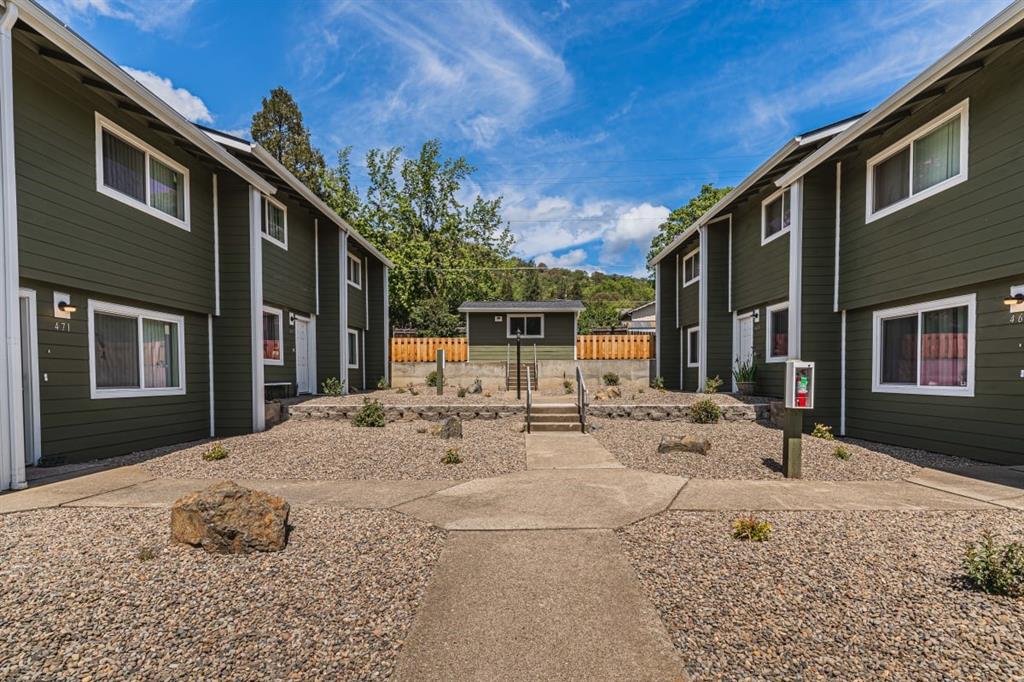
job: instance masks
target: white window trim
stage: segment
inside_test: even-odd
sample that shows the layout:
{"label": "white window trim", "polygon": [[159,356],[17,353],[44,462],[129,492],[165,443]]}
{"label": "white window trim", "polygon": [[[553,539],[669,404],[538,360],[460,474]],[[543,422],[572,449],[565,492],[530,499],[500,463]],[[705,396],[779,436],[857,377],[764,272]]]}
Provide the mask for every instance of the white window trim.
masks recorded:
{"label": "white window trim", "polygon": [[347,353],[347,367],[350,369],[358,369],[360,366],[360,347],[359,330],[352,328],[347,329],[346,343],[349,343],[349,339],[354,335],[356,340],[355,342],[356,356],[354,364],[350,353]]}
{"label": "white window trim", "polygon": [[[260,196],[266,202],[262,208],[260,231],[262,238],[287,251],[288,249],[288,215],[287,206],[280,201],[266,194]],[[284,221],[284,241],[279,240],[272,236],[266,231],[269,224],[269,205],[274,205],[282,210]]]}
{"label": "white window trim", "polygon": [[693,259],[697,262],[695,268],[699,267],[699,254],[700,248],[697,247],[685,255],[682,260],[682,270],[683,286],[684,288],[700,281],[701,275],[698,273],[696,277],[687,280],[685,274],[687,261]]}
{"label": "white window trim", "polygon": [[[281,366],[285,366],[285,340],[283,319],[284,320],[283,310],[263,304],[262,309],[262,313],[269,313],[277,316],[278,322],[279,337],[281,346],[281,358],[278,360],[269,359],[263,356],[263,365]],[[261,338],[261,357],[265,350],[265,338]]]}
{"label": "white window trim", "polygon": [[792,340],[788,334],[787,343],[787,355],[783,356],[775,356],[771,355],[772,347],[771,339],[772,335],[772,313],[781,310],[788,310],[789,306],[789,301],[774,304],[766,307],[765,316],[765,359],[766,363],[779,363],[786,362],[792,355],[788,352],[792,347]]}
{"label": "white window trim", "polygon": [[[969,121],[969,97],[955,106],[872,157],[866,162],[866,190],[865,223],[872,222],[932,196],[963,182],[968,179]],[[914,163],[913,154],[913,143],[958,115],[960,116],[960,168],[959,173],[922,191],[914,193],[913,182]],[[878,211],[873,211],[873,176],[875,167],[909,146],[910,152],[909,166],[910,180],[910,196]]]}
{"label": "white window trim", "polygon": [[[506,335],[507,339],[515,339],[516,335],[511,332],[511,317],[535,318],[539,318],[541,322],[541,330],[539,335],[531,335],[524,333],[520,335],[520,338],[527,339],[533,338],[538,339],[544,338],[545,328],[545,314],[506,313],[505,315],[506,325]],[[525,319],[524,321],[524,332],[525,330]]]}
{"label": "white window trim", "polygon": [[[351,252],[348,252],[348,267],[346,270],[346,278],[349,285],[357,289],[362,289],[362,283],[365,277],[364,266],[363,260],[357,255]],[[359,280],[358,282],[352,279],[353,268],[352,267],[354,261],[357,264],[359,269]]]}
{"label": "white window trim", "polygon": [[[95,112],[96,183],[98,192],[182,229],[190,232],[190,174],[187,168],[169,157],[99,113]],[[102,134],[104,130],[144,152],[146,157],[144,167],[145,174],[144,187],[146,200],[142,202],[104,184],[103,153]],[[184,196],[183,201],[184,219],[177,218],[155,208],[150,205],[150,157],[182,174],[184,183]]]}
{"label": "white window trim", "polygon": [[[792,186],[788,186],[784,188],[776,191],[763,200],[761,204],[761,246],[765,245],[790,232],[793,222],[793,214],[792,195],[789,196],[790,208],[790,223],[781,230],[773,235],[766,237],[767,222],[765,215],[767,206],[777,199],[790,191]],[[785,199],[783,199],[783,210],[785,207]]]}
{"label": "white window trim", "polygon": [[[89,357],[90,397],[94,399],[182,395],[186,394],[186,389],[184,316],[176,315],[89,299],[88,304],[88,333]],[[145,381],[142,318],[177,324],[178,370],[178,387],[147,388],[143,386],[136,388],[98,388],[96,380],[95,329],[95,313],[131,317],[135,317],[138,325],[139,380],[141,385]]]}
{"label": "white window trim", "polygon": [[[956,397],[974,397],[975,391],[976,294],[965,295],[893,308],[873,311],[872,328],[872,392],[920,395],[930,395]],[[919,384],[922,355],[920,351],[920,340],[921,330],[920,317],[923,312],[967,306],[968,330],[967,385],[963,387],[941,386],[923,386]],[[881,382],[882,348],[882,336],[881,329],[883,320],[910,316],[918,316],[917,385],[885,384]]]}
{"label": "white window trim", "polygon": [[[700,364],[699,359],[700,355],[699,348],[700,340],[699,342],[700,325],[687,328],[686,333],[687,344],[686,349],[686,366],[689,368],[698,368]],[[692,335],[696,333],[698,336],[698,340],[697,344],[698,350],[698,360],[694,362],[690,360],[692,347]]]}

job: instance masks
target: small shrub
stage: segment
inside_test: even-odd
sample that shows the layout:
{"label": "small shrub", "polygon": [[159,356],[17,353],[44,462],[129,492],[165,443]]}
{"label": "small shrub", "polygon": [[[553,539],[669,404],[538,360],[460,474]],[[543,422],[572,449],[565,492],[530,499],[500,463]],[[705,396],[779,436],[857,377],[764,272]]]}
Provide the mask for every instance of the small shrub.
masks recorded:
{"label": "small shrub", "polygon": [[724,383],[720,376],[716,375],[717,376],[706,378],[704,386],[704,392],[710,394],[717,393]]}
{"label": "small shrub", "polygon": [[459,454],[458,449],[454,448],[449,448],[446,452],[442,460],[442,463],[452,465],[460,464],[462,461]]}
{"label": "small shrub", "polygon": [[602,378],[604,385],[609,386],[615,386],[619,385],[620,379],[619,375],[613,372],[609,372],[604,374]]}
{"label": "small shrub", "polygon": [[143,546],[138,550],[137,555],[137,559],[140,561],[150,561],[156,558],[157,554],[156,550],[154,548],[147,546]]}
{"label": "small shrub", "polygon": [[428,433],[428,427],[424,426],[418,426],[416,429],[416,433],[419,434],[424,434]]}
{"label": "small shrub", "polygon": [[390,385],[386,376],[381,376],[377,383],[377,388],[380,390],[386,390],[390,388]]}
{"label": "small shrub", "polygon": [[814,427],[811,434],[814,437],[830,441],[835,439],[832,433],[832,427],[821,423],[815,423]]}
{"label": "small shrub", "polygon": [[852,455],[852,453],[842,445],[838,445],[833,452],[833,456],[836,458],[844,461],[850,459]]}
{"label": "small shrub", "polygon": [[459,386],[457,390],[457,397],[462,398],[466,397],[468,393],[468,391],[465,387]]}
{"label": "small shrub", "polygon": [[737,383],[753,383],[756,379],[756,366],[752,358],[744,361],[737,359],[732,370],[733,377]]}
{"label": "small shrub", "polygon": [[210,449],[203,453],[202,458],[206,461],[218,461],[227,458],[229,454],[227,449],[220,443],[215,443]]}
{"label": "small shrub", "polygon": [[655,389],[661,391],[665,390],[664,379],[660,374],[653,379],[651,386]]}
{"label": "small shrub", "polygon": [[721,408],[710,398],[705,398],[694,403],[690,408],[690,420],[695,423],[700,424],[709,424],[718,423],[721,418]]}
{"label": "small shrub", "polygon": [[333,396],[339,396],[342,394],[344,383],[335,377],[329,377],[322,383],[321,392],[326,395]]}
{"label": "small shrub", "polygon": [[1010,542],[1004,545],[998,544],[989,532],[985,531],[978,543],[969,543],[962,559],[962,567],[968,582],[976,588],[988,593],[1013,597],[1024,597],[1024,542]]}
{"label": "small shrub", "polygon": [[758,542],[763,542],[769,539],[773,529],[772,524],[765,520],[759,519],[752,515],[748,516],[735,519],[732,524],[732,534],[735,539]]}
{"label": "small shrub", "polygon": [[436,370],[431,370],[426,376],[426,385],[429,387],[437,387],[439,379],[438,374]]}
{"label": "small shrub", "polygon": [[376,400],[370,401],[364,398],[364,404],[356,413],[352,419],[353,426],[360,427],[384,427],[387,421],[383,405],[380,401]]}
{"label": "small shrub", "polygon": [[572,394],[574,391],[574,383],[569,380],[564,380],[563,383],[564,394]]}

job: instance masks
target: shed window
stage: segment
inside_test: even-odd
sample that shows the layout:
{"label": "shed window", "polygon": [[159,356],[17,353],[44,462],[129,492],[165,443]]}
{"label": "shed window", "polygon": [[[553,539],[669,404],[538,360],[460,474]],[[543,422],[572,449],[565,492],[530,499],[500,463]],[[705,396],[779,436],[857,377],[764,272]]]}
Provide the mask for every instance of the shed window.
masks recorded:
{"label": "shed window", "polygon": [[879,218],[941,191],[966,179],[968,147],[968,99],[868,160],[867,165],[868,200],[866,217],[868,221]]}
{"label": "shed window", "polygon": [[102,398],[183,394],[185,380],[182,350],[184,343],[184,317],[94,301],[89,301],[91,393],[93,398]]}
{"label": "shed window", "polygon": [[263,311],[263,358],[264,364],[273,365],[284,365],[283,345],[284,341],[283,320],[283,310],[264,306]]}
{"label": "shed window", "polygon": [[287,249],[287,210],[285,205],[267,196],[263,196],[261,201],[262,215],[261,232],[265,238],[283,248]]}
{"label": "shed window", "polygon": [[188,170],[107,119],[96,113],[97,152],[97,188],[100,192],[181,227],[189,230],[188,207]]}
{"label": "shed window", "polygon": [[767,307],[767,337],[766,341],[767,349],[767,362],[773,362],[785,361],[789,356],[788,336],[789,332],[789,312],[788,303],[782,303]]}
{"label": "shed window", "polygon": [[762,202],[762,245],[767,243],[789,231],[791,223],[791,206],[790,189],[786,188],[773,194]]}
{"label": "shed window", "polygon": [[362,260],[356,255],[349,252],[348,257],[347,279],[349,284],[357,288],[362,288],[363,275]]}
{"label": "shed window", "polygon": [[518,334],[525,338],[541,338],[544,334],[544,320],[543,315],[507,315],[507,336],[512,339]]}
{"label": "shed window", "polygon": [[683,261],[683,283],[684,287],[694,283],[700,279],[700,268],[699,249],[697,249],[686,255]]}
{"label": "shed window", "polygon": [[975,296],[972,295],[876,312],[874,316],[874,372],[873,389],[877,392],[936,393],[946,395],[973,395],[974,370]]}

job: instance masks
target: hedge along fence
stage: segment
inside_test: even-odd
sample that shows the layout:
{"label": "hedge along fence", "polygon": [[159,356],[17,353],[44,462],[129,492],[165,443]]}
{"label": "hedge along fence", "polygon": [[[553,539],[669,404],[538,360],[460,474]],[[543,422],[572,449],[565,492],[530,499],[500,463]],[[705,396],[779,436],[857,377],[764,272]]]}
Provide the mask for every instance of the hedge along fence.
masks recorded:
{"label": "hedge along fence", "polygon": [[654,357],[654,335],[647,334],[599,335],[578,335],[577,340],[577,360],[622,360],[649,359]]}
{"label": "hedge along fence", "polygon": [[436,350],[444,349],[447,362],[467,362],[467,339],[463,337],[444,338],[394,337],[391,340],[391,361],[396,362],[432,362],[436,360]]}

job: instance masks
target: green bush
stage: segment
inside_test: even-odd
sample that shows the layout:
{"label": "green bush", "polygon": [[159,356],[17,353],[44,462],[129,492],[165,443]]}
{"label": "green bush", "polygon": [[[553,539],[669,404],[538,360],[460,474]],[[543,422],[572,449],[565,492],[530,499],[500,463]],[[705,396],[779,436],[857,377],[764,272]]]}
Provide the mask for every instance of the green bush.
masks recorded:
{"label": "green bush", "polygon": [[338,396],[342,394],[344,383],[335,377],[328,377],[322,384],[321,389],[321,393],[331,396]]}
{"label": "green bush", "polygon": [[710,394],[717,393],[724,383],[720,376],[716,375],[717,376],[705,378],[704,392]]}
{"label": "green bush", "polygon": [[387,421],[383,405],[380,401],[376,400],[370,401],[364,398],[364,404],[356,413],[352,419],[352,424],[357,427],[384,427]]}
{"label": "green bush", "polygon": [[386,390],[390,388],[390,385],[386,376],[381,376],[377,383],[377,388],[380,390]]}
{"label": "green bush", "polygon": [[217,461],[222,460],[228,457],[229,453],[222,443],[215,443],[210,449],[203,453],[202,458],[206,461]]}
{"label": "green bush", "polygon": [[658,374],[653,380],[651,385],[653,389],[661,390],[665,390],[664,380],[662,376]]}
{"label": "green bush", "polygon": [[620,378],[618,374],[613,372],[609,372],[604,374],[602,378],[604,385],[609,386],[616,386],[620,383]]}
{"label": "green bush", "polygon": [[449,448],[446,452],[442,460],[442,463],[452,465],[460,464],[462,461],[459,454],[458,449],[454,448]]}
{"label": "green bush", "polygon": [[832,433],[832,427],[821,423],[815,423],[814,427],[811,433],[812,436],[818,438],[825,440],[834,440],[834,436]]}
{"label": "green bush", "polygon": [[721,408],[710,398],[705,398],[695,402],[690,408],[690,420],[695,423],[700,424],[709,424],[718,423],[721,418]]}
{"label": "green bush", "polygon": [[429,387],[437,387],[438,383],[438,374],[436,370],[431,370],[426,376],[426,385]]}
{"label": "green bush", "polygon": [[962,559],[962,566],[968,582],[978,589],[991,594],[1002,595],[1016,598],[1024,596],[1024,543],[1014,541],[1004,545],[999,545],[988,531],[982,533],[981,541],[974,543],[969,543]]}
{"label": "green bush", "polygon": [[735,539],[759,542],[763,542],[769,539],[773,528],[772,524],[765,520],[759,519],[752,515],[745,517],[741,517],[733,521],[732,526],[732,534]]}
{"label": "green bush", "polygon": [[564,380],[563,383],[564,394],[572,394],[574,391],[574,383],[569,380]]}
{"label": "green bush", "polygon": [[837,445],[833,453],[834,457],[841,460],[846,460],[851,459],[852,453],[842,445]]}
{"label": "green bush", "polygon": [[467,388],[460,386],[457,389],[457,397],[462,398],[466,397],[466,396],[468,392]]}

